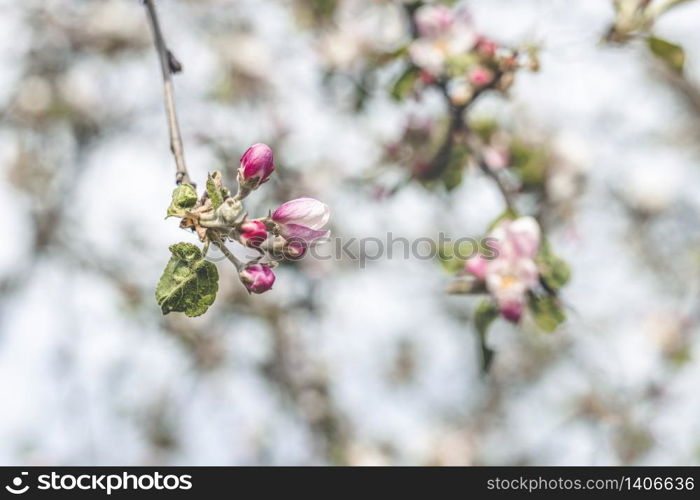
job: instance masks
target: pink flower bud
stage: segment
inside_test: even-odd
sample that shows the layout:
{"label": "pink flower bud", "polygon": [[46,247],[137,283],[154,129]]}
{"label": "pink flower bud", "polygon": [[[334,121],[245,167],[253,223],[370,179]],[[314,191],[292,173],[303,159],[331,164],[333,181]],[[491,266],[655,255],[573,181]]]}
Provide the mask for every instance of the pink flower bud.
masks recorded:
{"label": "pink flower bud", "polygon": [[290,259],[300,259],[306,253],[308,246],[305,242],[295,240],[291,240],[286,243],[284,247],[284,252],[286,257]]}
{"label": "pink flower bud", "polygon": [[482,36],[478,38],[476,46],[476,50],[479,55],[480,56],[485,59],[491,59],[495,56],[498,45],[494,41]]}
{"label": "pink flower bud", "polygon": [[491,170],[498,170],[507,167],[510,161],[510,152],[508,149],[489,146],[483,149],[483,157],[486,164]]}
{"label": "pink flower bud", "polygon": [[269,179],[274,169],[274,163],[272,151],[270,147],[261,143],[256,143],[249,147],[241,158],[241,165],[239,169],[239,181],[245,184],[250,189],[254,189]]}
{"label": "pink flower bud", "polygon": [[471,274],[479,280],[484,280],[486,275],[488,260],[484,258],[481,254],[477,254],[477,255],[470,258],[466,261],[465,266],[465,271]]}
{"label": "pink flower bud", "polygon": [[246,288],[250,293],[261,294],[271,289],[275,281],[275,276],[272,270],[269,266],[262,264],[253,264],[248,266],[239,273],[239,278]]}
{"label": "pink flower bud", "polygon": [[264,223],[257,220],[249,220],[240,225],[240,242],[244,245],[253,248],[259,248],[262,243],[267,239],[268,234]]}
{"label": "pink flower bud", "polygon": [[482,66],[475,66],[469,73],[469,81],[474,85],[478,87],[482,87],[490,84],[493,80],[494,76],[492,72],[488,69]]}
{"label": "pink flower bud", "polygon": [[510,301],[500,305],[500,310],[501,314],[505,319],[514,323],[517,323],[520,319],[522,315],[524,307],[523,302],[519,301]]}
{"label": "pink flower bud", "polygon": [[285,203],[275,210],[272,216],[272,220],[278,224],[280,229],[280,233],[284,238],[301,242],[311,242],[325,236],[329,233],[325,228],[329,221],[330,215],[330,208],[325,204],[312,198],[299,198]]}
{"label": "pink flower bud", "polygon": [[420,70],[419,74],[419,78],[422,83],[427,86],[432,84],[436,82],[436,80],[435,76],[427,71],[423,70]]}

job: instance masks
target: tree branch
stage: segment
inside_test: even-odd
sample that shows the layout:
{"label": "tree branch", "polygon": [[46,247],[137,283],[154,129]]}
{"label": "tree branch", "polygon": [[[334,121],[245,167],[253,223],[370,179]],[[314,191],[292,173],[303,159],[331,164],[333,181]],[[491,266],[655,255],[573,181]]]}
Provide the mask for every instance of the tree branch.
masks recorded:
{"label": "tree branch", "polygon": [[162,72],[166,112],[169,130],[171,150],[174,156],[176,164],[176,184],[189,184],[195,186],[189,176],[185,162],[183,144],[179,127],[174,99],[174,93],[172,79],[172,74],[181,71],[181,65],[167,47],[162,34],[154,2],[153,0],[143,0],[152,29],[155,47],[159,58]]}
{"label": "tree branch", "polygon": [[464,132],[466,128],[466,122],[465,114],[478,98],[487,91],[496,87],[499,83],[504,73],[499,70],[494,76],[493,82],[476,90],[471,98],[467,103],[457,106],[452,103],[449,96],[446,82],[439,82],[438,86],[442,93],[450,112],[450,119],[448,129],[442,144],[433,158],[430,162],[428,168],[422,171],[418,177],[424,180],[433,180],[439,178],[444,172],[448,166],[455,143],[456,137],[460,132]]}
{"label": "tree branch", "polygon": [[513,213],[516,213],[515,204],[514,192],[507,187],[500,175],[487,164],[481,151],[483,147],[472,131],[468,131],[469,136],[467,142],[474,154],[478,166],[485,175],[493,180],[500,192],[508,210]]}

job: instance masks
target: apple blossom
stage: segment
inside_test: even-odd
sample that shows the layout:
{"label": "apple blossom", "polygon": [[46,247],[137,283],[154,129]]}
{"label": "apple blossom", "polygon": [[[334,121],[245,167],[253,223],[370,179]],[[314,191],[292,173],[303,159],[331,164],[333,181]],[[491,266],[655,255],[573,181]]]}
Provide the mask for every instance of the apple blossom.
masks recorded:
{"label": "apple blossom", "polygon": [[494,77],[493,72],[486,68],[482,66],[475,66],[470,70],[469,75],[469,81],[474,85],[478,87],[482,87],[488,85],[493,81]]}
{"label": "apple blossom", "polygon": [[424,5],[417,9],[414,16],[417,30],[422,37],[434,38],[443,34],[449,29],[452,24],[454,19],[452,11],[449,7],[442,5]]}
{"label": "apple blossom", "polygon": [[249,189],[255,189],[268,180],[275,169],[273,156],[271,148],[265,144],[257,143],[249,147],[242,156],[239,171],[239,183]]}
{"label": "apple blossom", "polygon": [[275,281],[275,276],[273,271],[268,265],[262,264],[250,264],[243,269],[239,274],[239,278],[246,288],[250,293],[261,294],[271,289]]}
{"label": "apple blossom", "polygon": [[539,249],[540,235],[540,227],[534,218],[527,216],[512,220],[503,220],[491,232],[489,236],[493,241],[492,245],[497,251],[497,256],[491,260],[482,255],[471,257],[465,264],[465,270],[480,280],[484,281],[487,289],[497,302],[503,317],[515,323],[519,320],[525,305],[527,292],[536,286],[539,280],[539,274],[534,258]]}
{"label": "apple blossom", "polygon": [[267,239],[268,234],[264,222],[257,220],[248,220],[240,225],[239,231],[240,235],[240,242],[244,245],[253,248],[259,248],[262,243]]}
{"label": "apple blossom", "polygon": [[465,267],[465,271],[471,274],[475,277],[480,280],[484,280],[486,275],[486,270],[489,262],[482,254],[478,254],[466,260]]}
{"label": "apple blossom", "polygon": [[536,220],[530,216],[526,216],[513,220],[505,220],[500,222],[489,235],[496,240],[501,256],[510,257],[515,257],[521,259],[533,259],[538,252],[541,235],[540,227]]}
{"label": "apple blossom", "polygon": [[278,225],[280,233],[285,239],[308,243],[319,239],[327,235],[329,231],[325,229],[330,217],[330,210],[327,205],[313,198],[304,197],[286,202],[276,209],[272,215],[272,220]]}
{"label": "apple blossom", "polygon": [[477,52],[482,58],[489,59],[493,58],[495,54],[498,47],[497,43],[485,37],[480,36],[477,41],[475,48]]}
{"label": "apple blossom", "polygon": [[476,45],[478,37],[471,24],[471,19],[466,12],[460,9],[454,9],[441,5],[425,5],[417,9],[414,17],[418,34],[409,47],[408,55],[413,64],[434,78],[443,76],[450,61],[461,58]]}

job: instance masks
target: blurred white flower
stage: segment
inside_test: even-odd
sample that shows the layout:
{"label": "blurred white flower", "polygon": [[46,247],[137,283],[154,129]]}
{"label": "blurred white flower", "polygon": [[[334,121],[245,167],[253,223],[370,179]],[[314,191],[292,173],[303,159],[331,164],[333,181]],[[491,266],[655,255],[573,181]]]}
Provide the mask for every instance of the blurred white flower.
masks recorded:
{"label": "blurred white flower", "polygon": [[258,37],[252,34],[246,33],[238,33],[221,37],[215,42],[224,63],[235,71],[241,72],[251,77],[263,80],[267,78],[273,65],[273,61],[267,45]]}
{"label": "blurred white flower", "polygon": [[648,214],[657,214],[669,208],[678,194],[679,187],[677,178],[672,175],[670,169],[666,169],[650,167],[637,168],[629,176],[627,186],[623,193],[627,202],[634,208]]}
{"label": "blurred white flower", "polygon": [[138,4],[116,0],[108,0],[91,3],[86,18],[84,28],[89,37],[110,38],[129,43],[144,43],[150,39],[150,32],[144,28],[142,7]]}
{"label": "blurred white flower", "polygon": [[432,40],[419,38],[412,43],[409,48],[409,55],[413,63],[417,66],[423,69],[429,73],[436,76],[443,73],[447,54],[444,46]]}
{"label": "blurred white flower", "polygon": [[497,251],[497,256],[492,260],[486,259],[480,255],[470,258],[465,265],[465,270],[473,275],[478,279],[484,279],[487,288],[498,304],[502,315],[507,319],[515,322],[519,320],[524,309],[527,291],[534,287],[538,283],[539,274],[534,260],[539,248],[541,233],[538,223],[534,218],[527,216],[512,220],[502,220],[488,236],[496,241],[491,244]]}
{"label": "blurred white flower", "polygon": [[45,78],[37,76],[30,76],[24,80],[20,87],[16,100],[16,104],[21,111],[30,115],[39,115],[45,113],[51,105],[53,98],[53,91],[51,85]]}
{"label": "blurred white flower", "polygon": [[409,55],[414,64],[435,76],[439,76],[445,71],[445,64],[450,58],[463,55],[475,46],[478,36],[471,23],[471,19],[466,10],[462,9],[452,9],[447,13],[444,6],[423,6],[416,14],[416,22],[421,36],[414,41],[409,48]]}
{"label": "blurred white flower", "polygon": [[319,45],[320,55],[326,66],[340,70],[348,70],[361,54],[362,52],[360,44],[361,41],[358,36],[345,30],[337,30],[325,34],[322,38]]}
{"label": "blurred white flower", "polygon": [[67,71],[60,79],[58,83],[58,88],[62,100],[70,106],[74,111],[87,116],[93,116],[103,111],[105,103],[101,101],[101,91],[99,84],[94,75],[83,66],[74,66]]}

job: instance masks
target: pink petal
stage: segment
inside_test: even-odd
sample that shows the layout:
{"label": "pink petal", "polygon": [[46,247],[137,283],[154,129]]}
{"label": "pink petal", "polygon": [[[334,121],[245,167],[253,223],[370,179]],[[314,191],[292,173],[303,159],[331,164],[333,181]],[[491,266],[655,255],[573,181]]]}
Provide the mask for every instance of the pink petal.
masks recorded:
{"label": "pink petal", "polygon": [[296,224],[285,224],[281,226],[281,235],[288,240],[294,240],[308,243],[319,239],[329,234],[329,230],[315,230],[308,227]]}

